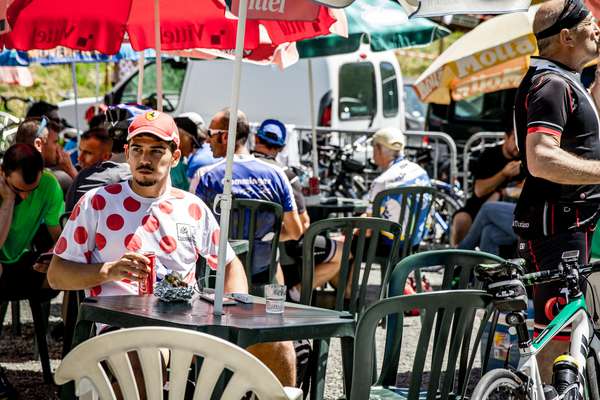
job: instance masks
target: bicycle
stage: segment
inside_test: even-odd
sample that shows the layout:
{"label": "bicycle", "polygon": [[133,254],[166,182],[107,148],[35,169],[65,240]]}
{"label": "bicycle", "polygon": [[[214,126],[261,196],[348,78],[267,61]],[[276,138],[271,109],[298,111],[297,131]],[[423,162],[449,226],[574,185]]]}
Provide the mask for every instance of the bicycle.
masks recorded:
{"label": "bicycle", "polygon": [[[509,326],[516,328],[520,357],[519,367],[515,370],[507,369],[494,369],[485,374],[475,387],[472,400],[497,399],[518,399],[543,400],[548,398],[557,399],[598,399],[598,379],[596,375],[594,360],[587,357],[594,334],[593,320],[588,313],[584,296],[580,286],[580,278],[600,270],[600,262],[579,266],[578,259],[579,251],[575,250],[562,253],[562,261],[557,269],[523,274],[524,259],[517,262],[510,260],[504,263],[481,265],[475,268],[475,275],[494,297],[494,302],[499,311],[507,312],[506,321]],[[542,383],[536,356],[551,339],[568,326],[571,326],[570,355],[576,360],[578,375],[576,381],[568,386],[559,394],[552,393],[552,386]],[[564,282],[564,287],[567,291],[567,302],[556,316],[537,338],[531,340],[526,326],[527,294],[524,286],[558,281]]]}

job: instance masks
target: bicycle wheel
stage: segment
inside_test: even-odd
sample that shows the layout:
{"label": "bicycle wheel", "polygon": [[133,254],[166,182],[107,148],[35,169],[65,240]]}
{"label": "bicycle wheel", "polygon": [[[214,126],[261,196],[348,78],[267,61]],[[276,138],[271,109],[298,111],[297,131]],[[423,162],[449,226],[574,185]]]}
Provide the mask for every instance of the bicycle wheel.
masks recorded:
{"label": "bicycle wheel", "polygon": [[476,386],[471,397],[472,400],[501,400],[526,399],[527,397],[522,389],[522,381],[512,372],[505,369],[496,369],[490,371],[483,376]]}

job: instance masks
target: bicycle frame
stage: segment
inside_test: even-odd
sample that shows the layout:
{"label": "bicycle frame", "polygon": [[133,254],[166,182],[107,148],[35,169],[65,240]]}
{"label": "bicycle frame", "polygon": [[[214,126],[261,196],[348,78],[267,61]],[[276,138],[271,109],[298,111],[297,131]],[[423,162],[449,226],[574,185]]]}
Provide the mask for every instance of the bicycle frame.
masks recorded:
{"label": "bicycle frame", "polygon": [[535,396],[533,400],[544,400],[543,388],[536,356],[557,334],[570,325],[572,326],[571,333],[570,350],[570,354],[576,359],[578,364],[579,374],[583,379],[579,386],[580,393],[583,397],[585,384],[585,377],[584,370],[586,363],[586,358],[593,333],[593,329],[590,325],[588,312],[583,294],[575,298],[571,298],[569,302],[541,333],[531,342],[525,347],[519,349],[521,357],[518,370],[523,372],[531,378],[531,385],[532,389],[531,393]]}

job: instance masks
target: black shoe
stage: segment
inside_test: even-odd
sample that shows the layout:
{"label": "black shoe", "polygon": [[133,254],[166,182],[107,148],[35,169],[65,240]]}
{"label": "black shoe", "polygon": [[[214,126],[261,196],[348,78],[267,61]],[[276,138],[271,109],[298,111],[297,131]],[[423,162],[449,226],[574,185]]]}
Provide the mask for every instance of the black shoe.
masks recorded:
{"label": "black shoe", "polygon": [[64,336],[64,322],[60,322],[52,328],[50,332],[50,334],[53,340],[57,342],[62,341],[62,340]]}
{"label": "black shoe", "polygon": [[4,370],[0,367],[0,400],[17,400],[16,392],[14,388],[10,383],[6,377]]}

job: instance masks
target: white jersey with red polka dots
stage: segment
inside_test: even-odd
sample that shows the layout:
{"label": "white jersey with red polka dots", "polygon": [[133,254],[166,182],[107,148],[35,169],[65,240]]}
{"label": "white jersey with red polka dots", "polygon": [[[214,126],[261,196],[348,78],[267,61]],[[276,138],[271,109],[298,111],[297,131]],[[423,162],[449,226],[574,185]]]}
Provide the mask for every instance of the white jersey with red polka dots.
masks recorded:
{"label": "white jersey with red polka dots", "polygon": [[[217,263],[219,232],[219,225],[209,209],[200,199],[190,193],[170,187],[159,198],[145,198],[134,193],[127,181],[95,189],[85,194],[75,207],[61,235],[54,248],[54,254],[66,260],[81,263],[101,263],[119,260],[126,252],[155,252],[156,258],[157,280],[161,280],[166,274],[172,271],[179,272],[188,283],[194,282],[196,261],[199,255],[205,257],[209,266],[215,270]],[[122,295],[138,293],[138,284],[125,279],[121,281],[106,283],[89,291],[89,295]],[[231,262],[236,255],[228,244],[227,263]]]}

